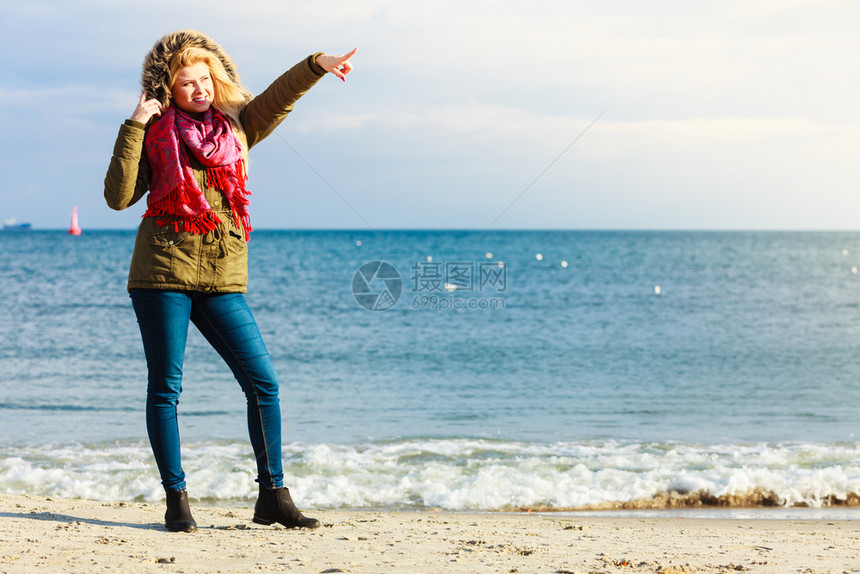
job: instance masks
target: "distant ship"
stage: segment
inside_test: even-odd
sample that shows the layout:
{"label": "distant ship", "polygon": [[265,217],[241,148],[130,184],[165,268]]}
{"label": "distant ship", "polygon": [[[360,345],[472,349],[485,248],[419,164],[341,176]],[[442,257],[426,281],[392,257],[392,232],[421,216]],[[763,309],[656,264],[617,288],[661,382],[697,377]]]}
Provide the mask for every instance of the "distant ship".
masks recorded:
{"label": "distant ship", "polygon": [[32,227],[32,223],[19,223],[14,219],[6,219],[2,227],[3,231],[29,231]]}

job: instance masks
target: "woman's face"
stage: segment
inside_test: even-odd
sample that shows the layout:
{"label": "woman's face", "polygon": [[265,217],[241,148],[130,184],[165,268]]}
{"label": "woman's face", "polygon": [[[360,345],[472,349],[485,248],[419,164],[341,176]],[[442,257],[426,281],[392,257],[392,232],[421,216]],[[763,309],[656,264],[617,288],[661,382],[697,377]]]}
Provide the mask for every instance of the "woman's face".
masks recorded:
{"label": "woman's face", "polygon": [[215,93],[214,86],[208,66],[205,62],[200,62],[181,68],[176,75],[172,89],[175,104],[184,111],[194,113],[201,113],[207,111],[213,102]]}

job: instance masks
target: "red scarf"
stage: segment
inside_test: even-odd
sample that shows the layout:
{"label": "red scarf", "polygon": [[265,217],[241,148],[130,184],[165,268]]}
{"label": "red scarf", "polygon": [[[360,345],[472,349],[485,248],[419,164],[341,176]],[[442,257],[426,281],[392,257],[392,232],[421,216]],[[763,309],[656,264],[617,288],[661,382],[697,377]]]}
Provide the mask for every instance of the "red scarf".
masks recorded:
{"label": "red scarf", "polygon": [[183,231],[195,234],[203,234],[213,230],[221,221],[209,205],[194,175],[188,155],[189,150],[205,169],[205,182],[207,186],[217,188],[225,194],[236,222],[244,228],[246,242],[251,231],[247,196],[251,193],[245,189],[246,174],[241,145],[224,114],[211,107],[198,120],[171,104],[149,129],[144,143],[152,172],[148,208],[143,217],[163,217],[157,223],[162,226],[172,222],[175,232]]}

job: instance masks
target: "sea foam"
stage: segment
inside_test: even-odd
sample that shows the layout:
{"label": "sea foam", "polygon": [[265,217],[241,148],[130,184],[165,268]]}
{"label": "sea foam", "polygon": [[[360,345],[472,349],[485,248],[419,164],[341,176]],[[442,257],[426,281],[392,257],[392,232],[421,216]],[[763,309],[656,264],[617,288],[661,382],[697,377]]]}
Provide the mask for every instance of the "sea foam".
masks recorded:
{"label": "sea foam", "polygon": [[[315,508],[428,509],[487,511],[535,509],[539,510],[648,509],[688,507],[822,507],[860,504],[860,443],[828,444],[807,443],[702,445],[678,443],[543,443],[458,439],[415,439],[352,445],[293,443],[284,446],[285,482],[303,506]],[[163,495],[149,448],[144,442],[8,448],[0,452],[0,492],[121,501],[159,501]],[[251,504],[256,494],[252,454],[246,442],[187,443],[182,450],[190,496],[199,502],[214,504]]]}

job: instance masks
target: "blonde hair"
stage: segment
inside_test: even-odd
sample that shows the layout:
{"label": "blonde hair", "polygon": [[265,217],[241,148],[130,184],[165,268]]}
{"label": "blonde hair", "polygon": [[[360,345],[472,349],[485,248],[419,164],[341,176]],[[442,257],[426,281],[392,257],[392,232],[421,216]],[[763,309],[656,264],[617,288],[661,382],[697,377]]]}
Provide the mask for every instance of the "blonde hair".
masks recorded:
{"label": "blonde hair", "polygon": [[169,83],[170,95],[172,99],[172,90],[177,74],[182,68],[202,62],[208,66],[214,85],[214,97],[213,106],[226,115],[234,122],[236,127],[240,127],[239,114],[246,104],[252,99],[252,95],[239,84],[227,73],[222,62],[214,53],[207,49],[191,46],[177,53],[171,58],[169,66]]}

